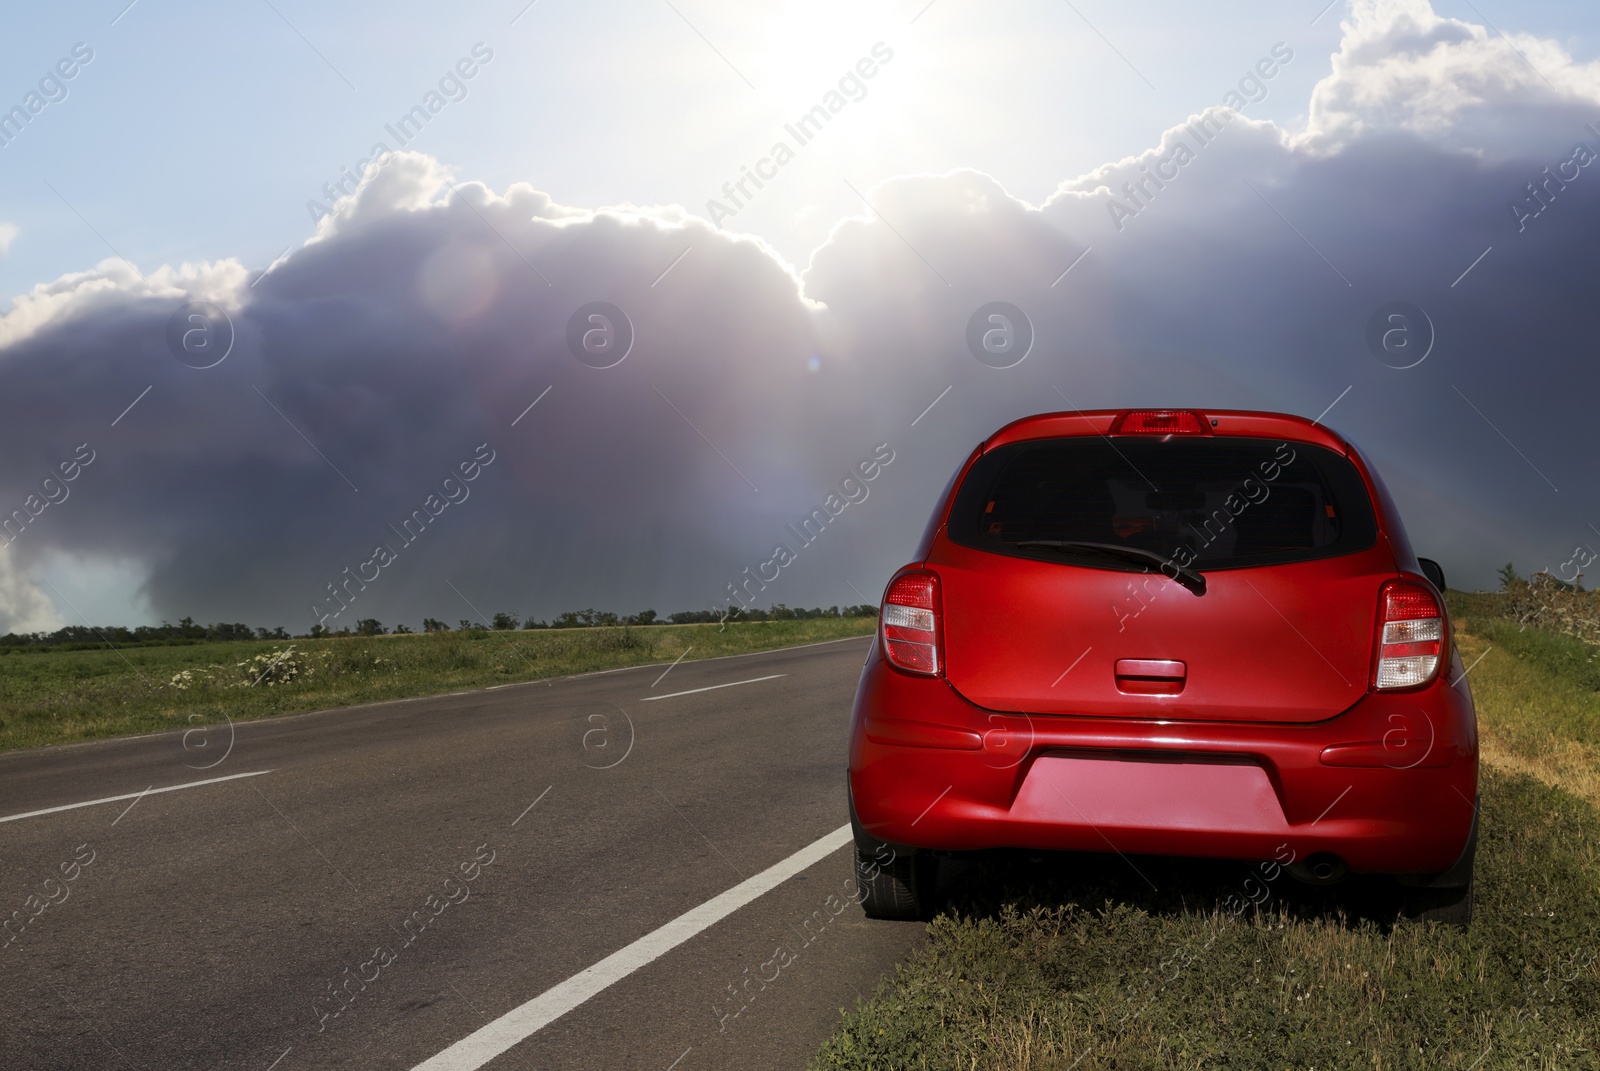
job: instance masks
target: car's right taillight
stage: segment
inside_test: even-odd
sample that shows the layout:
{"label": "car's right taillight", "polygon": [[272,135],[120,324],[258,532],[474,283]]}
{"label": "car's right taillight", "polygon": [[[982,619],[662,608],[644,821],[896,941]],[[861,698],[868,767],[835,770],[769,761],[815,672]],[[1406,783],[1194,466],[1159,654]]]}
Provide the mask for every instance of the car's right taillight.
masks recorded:
{"label": "car's right taillight", "polygon": [[908,672],[935,677],[943,670],[938,579],[934,573],[918,571],[900,575],[890,585],[886,593],[880,616],[880,629],[884,653],[891,665]]}
{"label": "car's right taillight", "polygon": [[1373,673],[1373,689],[1385,691],[1408,689],[1427,685],[1437,676],[1445,654],[1445,616],[1437,597],[1429,588],[1411,581],[1396,579],[1385,583],[1380,593],[1379,650]]}

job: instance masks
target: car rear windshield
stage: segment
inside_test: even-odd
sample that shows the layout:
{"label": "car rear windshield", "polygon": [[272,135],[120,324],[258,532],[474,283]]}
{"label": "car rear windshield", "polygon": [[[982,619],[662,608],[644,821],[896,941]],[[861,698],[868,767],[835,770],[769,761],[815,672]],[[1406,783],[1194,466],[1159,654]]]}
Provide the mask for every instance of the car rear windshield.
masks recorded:
{"label": "car rear windshield", "polygon": [[947,534],[957,544],[1003,554],[1116,568],[1141,568],[1106,555],[1052,544],[1081,542],[1144,550],[1197,570],[1305,561],[1364,550],[1376,541],[1376,518],[1364,483],[1352,463],[1338,453],[1313,445],[1254,438],[1097,436],[1050,439],[1009,444],[984,454],[970,470],[952,506]]}

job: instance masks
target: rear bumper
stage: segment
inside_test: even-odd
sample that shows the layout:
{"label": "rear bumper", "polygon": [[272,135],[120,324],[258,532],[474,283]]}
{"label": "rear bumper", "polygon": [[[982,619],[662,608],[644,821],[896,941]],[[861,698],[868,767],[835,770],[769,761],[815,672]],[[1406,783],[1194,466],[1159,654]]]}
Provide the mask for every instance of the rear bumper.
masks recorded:
{"label": "rear bumper", "polygon": [[1439,683],[1414,694],[1369,695],[1338,717],[1310,725],[1167,721],[998,713],[971,705],[943,680],[908,676],[889,668],[875,651],[863,670],[852,719],[849,778],[857,818],[868,835],[905,848],[960,851],[1003,847],[1267,860],[1333,852],[1357,872],[1415,874],[1444,872],[1459,859],[1472,829],[1478,770],[1475,714],[1465,682]]}

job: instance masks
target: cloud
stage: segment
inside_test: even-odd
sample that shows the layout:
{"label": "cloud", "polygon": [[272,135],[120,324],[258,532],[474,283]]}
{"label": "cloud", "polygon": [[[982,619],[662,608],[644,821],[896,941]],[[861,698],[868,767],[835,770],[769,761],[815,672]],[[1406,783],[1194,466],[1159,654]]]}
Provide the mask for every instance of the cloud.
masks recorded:
{"label": "cloud", "polygon": [[[17,506],[82,445],[96,458],[9,546],[13,586],[51,552],[136,562],[156,614],[303,628],[382,543],[396,555],[333,622],[473,617],[509,608],[546,617],[567,608],[705,608],[785,541],[798,557],[759,598],[798,606],[875,600],[887,573],[908,558],[940,489],[977,440],[1018,415],[1054,409],[1164,404],[1320,413],[1367,448],[1396,491],[1418,550],[1442,559],[1456,584],[1485,584],[1508,557],[1527,567],[1559,564],[1597,518],[1581,513],[1600,486],[1574,428],[1588,426],[1594,377],[1582,360],[1590,330],[1576,289],[1590,271],[1584,236],[1600,226],[1600,168],[1579,167],[1526,208],[1529,183],[1557,173],[1585,132],[1593,72],[1546,43],[1511,36],[1556,91],[1484,28],[1438,18],[1422,4],[1359,3],[1345,23],[1346,39],[1301,131],[1211,111],[1173,126],[1151,150],[1066,181],[1043,205],[1028,204],[979,171],[893,177],[867,192],[876,211],[841,220],[801,271],[756,239],[723,233],[677,206],[564,207],[525,183],[497,193],[420,154],[396,153],[262,279],[230,260],[137,275],[117,260],[33,288],[0,322],[0,512]],[[1427,361],[1400,371],[1367,351],[1366,325],[1379,306],[1402,299],[1425,309],[1438,335]],[[981,365],[965,347],[967,319],[996,299],[1024,309],[1037,337],[1028,359],[1007,370]],[[168,350],[169,320],[193,299],[226,309],[236,336],[226,361],[201,371]],[[625,361],[607,369],[581,363],[568,348],[569,321],[584,304],[620,306],[636,335]],[[883,441],[896,459],[814,544],[802,547],[789,531]],[[496,459],[409,544],[401,526],[485,442]],[[25,594],[0,600],[0,628],[42,618]]]}
{"label": "cloud", "polygon": [[[746,562],[767,558],[787,502],[796,517],[872,445],[874,429],[847,427],[851,406],[832,404],[833,379],[812,374],[807,361],[823,348],[796,280],[760,242],[723,236],[677,209],[567,210],[524,185],[497,195],[472,182],[439,192],[441,170],[428,158],[399,154],[304,245],[255,284],[237,262],[183,266],[137,278],[118,260],[34,289],[0,323],[0,377],[5,384],[0,503],[17,508],[82,443],[95,452],[63,502],[47,506],[9,546],[18,561],[36,564],[48,548],[92,558],[123,547],[142,560],[150,602],[159,614],[311,624],[311,605],[384,542],[401,547],[396,530],[481,443],[490,443],[497,461],[355,605],[362,616],[476,616],[444,582],[447,578],[488,612],[590,605],[707,606]],[[579,306],[600,299],[623,305],[638,331],[632,354],[614,369],[581,365],[567,348],[567,322]],[[229,314],[237,335],[226,361],[201,371],[180,363],[167,348],[168,319],[190,298],[212,301]],[[838,451],[812,451],[816,434],[836,435]]]}
{"label": "cloud", "polygon": [[7,255],[10,246],[19,232],[15,224],[0,220],[0,257]]}
{"label": "cloud", "polygon": [[1600,104],[1600,63],[1578,64],[1559,43],[1512,30],[1503,35],[1488,27],[1438,16],[1426,0],[1355,0],[1344,23],[1341,47],[1332,57],[1330,73],[1316,85],[1310,101],[1309,124],[1300,141],[1310,147],[1326,149],[1346,144],[1364,133],[1400,130],[1443,144],[1469,145],[1478,151],[1498,156],[1539,147],[1555,130],[1570,127],[1572,117]]}
{"label": "cloud", "polygon": [[8,631],[24,632],[57,629],[66,623],[42,589],[21,574],[11,556],[4,551],[0,551],[0,624],[4,624]]}

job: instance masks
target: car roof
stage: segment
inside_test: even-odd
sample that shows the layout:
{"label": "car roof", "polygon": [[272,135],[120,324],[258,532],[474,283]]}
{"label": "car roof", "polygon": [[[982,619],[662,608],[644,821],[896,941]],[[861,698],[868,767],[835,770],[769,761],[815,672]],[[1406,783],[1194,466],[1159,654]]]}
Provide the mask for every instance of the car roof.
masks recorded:
{"label": "car roof", "polygon": [[[1209,425],[1214,436],[1233,437],[1275,438],[1324,446],[1345,455],[1352,452],[1351,443],[1317,422],[1295,415],[1262,411],[1213,409],[1188,409]],[[1049,438],[1108,434],[1120,416],[1129,412],[1176,411],[1172,409],[1101,409],[1036,414],[1008,423],[983,442],[981,448],[984,452],[1009,443]]]}

